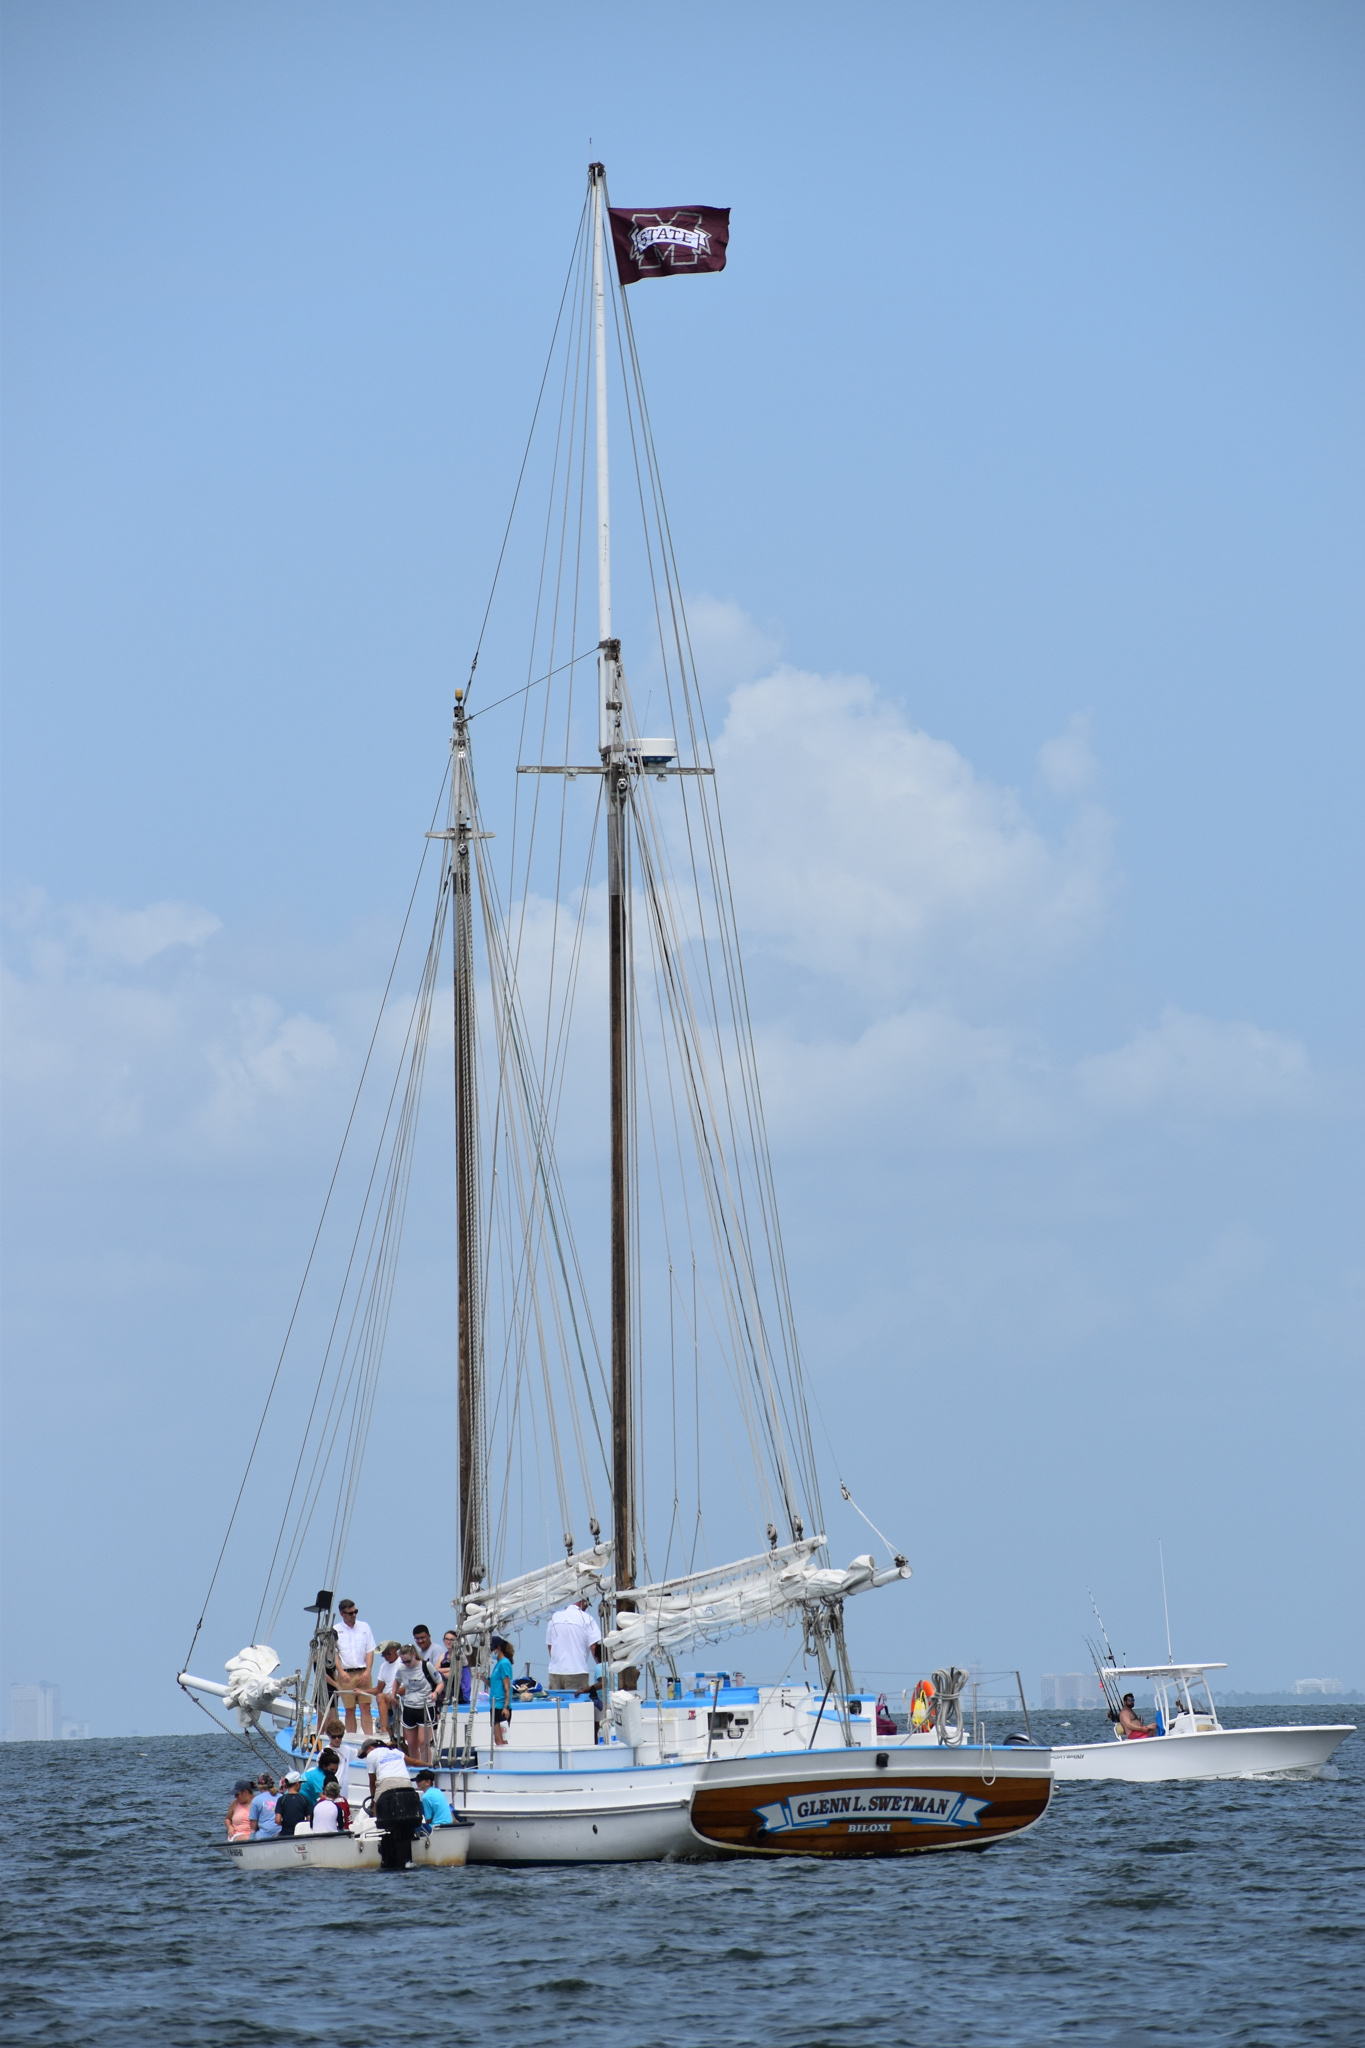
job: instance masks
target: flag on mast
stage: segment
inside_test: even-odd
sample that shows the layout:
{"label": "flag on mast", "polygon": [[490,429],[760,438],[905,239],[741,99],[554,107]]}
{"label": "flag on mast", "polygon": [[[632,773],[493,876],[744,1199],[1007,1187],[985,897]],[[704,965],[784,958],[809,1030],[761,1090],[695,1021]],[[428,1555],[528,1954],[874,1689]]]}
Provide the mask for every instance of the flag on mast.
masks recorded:
{"label": "flag on mast", "polygon": [[642,209],[608,208],[619,279],[623,286],[648,278],[722,270],[725,266],[729,232],[730,208],[688,207]]}

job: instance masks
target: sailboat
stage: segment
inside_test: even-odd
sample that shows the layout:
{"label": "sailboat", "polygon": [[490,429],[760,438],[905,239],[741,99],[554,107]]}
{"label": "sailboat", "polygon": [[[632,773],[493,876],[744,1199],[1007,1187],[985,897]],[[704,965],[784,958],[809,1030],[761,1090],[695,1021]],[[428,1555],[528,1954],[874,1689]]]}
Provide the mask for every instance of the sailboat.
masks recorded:
{"label": "sailboat", "polygon": [[[485,708],[516,702],[521,731],[504,868],[474,774],[478,652],[455,700],[444,817],[425,836],[440,858],[431,936],[325,1345],[252,1643],[228,1662],[227,1684],[179,1673],[181,1687],[300,1757],[316,1752],[337,1690],[334,1606],[376,1405],[444,955],[450,940],[456,1299],[455,1656],[429,1739],[432,1768],[470,1834],[469,1861],[575,1862],[728,1855],[874,1856],[987,1845],[1037,1822],[1052,1793],[1048,1751],[968,1741],[961,1714],[962,1672],[937,1672],[938,1717],[927,1730],[892,1732],[853,1679],[843,1625],[846,1601],[908,1580],[907,1557],[885,1540],[838,1566],[826,1533],[810,1391],[793,1314],[716,781],[625,286],[642,278],[723,268],[729,217],[715,209],[614,209],[594,162],[535,417],[563,364],[534,599],[528,680]],[[643,535],[636,558],[654,605],[653,694],[668,701],[670,732],[643,731],[613,615],[608,326],[614,331]],[[596,1614],[603,1681],[590,1691],[549,1693],[526,1678],[504,1732],[487,1691],[496,1646],[574,1600]],[[583,1253],[564,1155],[564,1126],[579,1149],[603,1126],[609,1160],[605,1273],[609,1335],[598,1347],[593,1262]],[[757,1629],[798,1635],[783,1677],[757,1686],[736,1669],[680,1669],[680,1661]],[[307,1656],[288,1674],[268,1642],[331,1508]],[[728,1461],[717,1526],[751,1517],[757,1541],[747,1554],[708,1564],[707,1476]],[[597,640],[578,653],[579,558],[596,556]],[[597,1114],[575,1004],[607,1047],[606,1116]],[[580,665],[595,673],[595,747],[583,744],[573,685]],[[595,521],[586,515],[590,418],[595,462]],[[607,1000],[584,993],[600,960]],[[841,1476],[839,1498],[872,1529]]]}

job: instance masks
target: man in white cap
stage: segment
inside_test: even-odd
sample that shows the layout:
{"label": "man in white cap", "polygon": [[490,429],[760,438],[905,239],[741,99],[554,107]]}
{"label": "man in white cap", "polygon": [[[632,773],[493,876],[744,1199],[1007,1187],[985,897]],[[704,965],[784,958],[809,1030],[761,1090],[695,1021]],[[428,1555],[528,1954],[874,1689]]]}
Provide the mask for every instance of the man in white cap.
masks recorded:
{"label": "man in white cap", "polygon": [[590,1670],[596,1656],[600,1629],[588,1610],[589,1603],[586,1597],[579,1597],[551,1616],[547,1633],[549,1664],[548,1690],[586,1693],[590,1683]]}

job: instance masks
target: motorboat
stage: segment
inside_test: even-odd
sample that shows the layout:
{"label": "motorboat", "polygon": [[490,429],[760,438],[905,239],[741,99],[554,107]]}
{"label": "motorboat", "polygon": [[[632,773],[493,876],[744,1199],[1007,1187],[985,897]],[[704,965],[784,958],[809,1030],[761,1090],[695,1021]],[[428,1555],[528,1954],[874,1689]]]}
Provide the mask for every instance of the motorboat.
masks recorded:
{"label": "motorboat", "polygon": [[[381,1831],[373,1826],[360,1830],[317,1834],[302,1829],[290,1836],[234,1838],[223,1845],[235,1867],[245,1872],[277,1872],[303,1869],[348,1870],[378,1870],[381,1866]],[[435,1827],[428,1835],[413,1840],[410,1861],[415,1868],[457,1868],[466,1865],[474,1829],[467,1820],[457,1817],[453,1822]]]}
{"label": "motorboat", "polygon": [[1206,1673],[1226,1669],[1226,1663],[1167,1663],[1140,1666],[1101,1665],[1106,1695],[1118,1692],[1118,1680],[1151,1681],[1155,1696],[1155,1717],[1151,1734],[1125,1735],[1115,1720],[1111,1739],[1053,1747],[1053,1774],[1058,1781],[1089,1780],[1135,1782],[1232,1778],[1320,1772],[1355,1728],[1355,1724],[1228,1728],[1220,1722]]}

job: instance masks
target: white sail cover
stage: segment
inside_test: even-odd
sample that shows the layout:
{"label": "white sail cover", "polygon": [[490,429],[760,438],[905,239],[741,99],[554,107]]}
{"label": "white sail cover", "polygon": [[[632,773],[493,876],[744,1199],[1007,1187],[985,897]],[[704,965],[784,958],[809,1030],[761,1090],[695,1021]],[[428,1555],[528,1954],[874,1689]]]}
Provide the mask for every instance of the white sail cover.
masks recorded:
{"label": "white sail cover", "polygon": [[293,1686],[293,1673],[274,1677],[280,1666],[279,1656],[267,1645],[249,1645],[225,1663],[229,1682],[222,1695],[226,1707],[236,1709],[243,1726],[252,1725],[262,1711],[273,1706],[278,1697]]}
{"label": "white sail cover", "polygon": [[717,1641],[732,1634],[842,1600],[852,1594],[911,1576],[909,1566],[877,1567],[871,1554],[855,1558],[847,1569],[817,1567],[809,1561],[826,1540],[820,1535],[709,1571],[632,1590],[635,1613],[618,1612],[615,1628],[602,1640],[611,1668],[618,1670],[707,1641]]}
{"label": "white sail cover", "polygon": [[459,1610],[458,1631],[462,1638],[474,1640],[497,1628],[515,1628],[550,1612],[571,1600],[598,1597],[610,1585],[610,1562],[614,1545],[606,1541],[551,1565],[467,1595],[456,1605]]}

